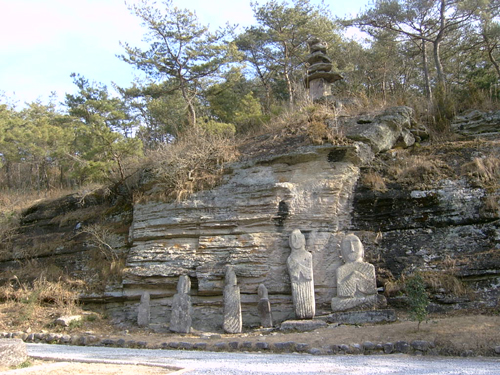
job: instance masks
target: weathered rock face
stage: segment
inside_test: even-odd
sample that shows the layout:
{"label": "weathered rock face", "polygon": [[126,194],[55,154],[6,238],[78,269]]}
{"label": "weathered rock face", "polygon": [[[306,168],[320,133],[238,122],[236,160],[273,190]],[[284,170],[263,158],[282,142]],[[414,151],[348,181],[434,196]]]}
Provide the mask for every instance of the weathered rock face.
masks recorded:
{"label": "weathered rock face", "polygon": [[316,299],[318,306],[328,306],[335,289],[335,269],[339,266],[338,234],[349,226],[353,190],[360,170],[350,159],[350,155],[358,155],[358,146],[323,146],[302,149],[293,154],[270,156],[234,165],[221,186],[210,191],[199,192],[184,202],[174,203],[150,202],[134,206],[134,219],[130,231],[132,246],[127,261],[127,267],[123,282],[123,295],[134,300],[144,290],[150,290],[152,297],[152,311],[156,300],[157,312],[151,315],[159,320],[169,319],[169,308],[177,279],[181,274],[188,274],[193,281],[192,296],[194,309],[193,328],[220,328],[222,321],[222,293],[225,265],[233,265],[241,291],[243,319],[245,325],[260,323],[257,309],[259,284],[263,283],[267,286],[273,305],[273,316],[277,321],[293,317],[290,282],[285,262],[290,253],[288,238],[293,229],[300,228],[306,237],[306,249],[312,253],[315,276]]}
{"label": "weathered rock face", "polygon": [[394,107],[377,116],[360,118],[348,123],[346,127],[346,136],[354,140],[363,142],[371,146],[373,152],[377,153],[389,150],[396,145],[403,147],[409,147],[415,143],[415,137],[411,131],[416,125],[413,115],[413,110],[408,107]]}
{"label": "weathered rock face", "polygon": [[[83,296],[82,301],[104,303],[115,320],[136,324],[140,296],[145,292],[150,293],[150,317],[152,326],[165,325],[170,321],[173,301],[179,276],[188,275],[193,283],[190,293],[193,306],[193,329],[222,329],[224,274],[227,265],[232,265],[238,278],[244,326],[260,325],[258,286],[264,283],[268,289],[274,322],[294,319],[291,286],[285,262],[290,254],[289,234],[299,228],[306,238],[306,250],[312,253],[317,316],[331,311],[330,300],[337,295],[336,272],[340,264],[340,242],[347,232],[354,232],[364,244],[366,261],[375,265],[379,287],[391,276],[397,277],[417,268],[434,272],[438,275],[453,275],[471,286],[472,294],[456,296],[444,286],[438,286],[432,297],[435,306],[466,307],[497,306],[499,297],[500,263],[499,194],[462,179],[444,179],[433,182],[431,187],[419,190],[397,183],[390,183],[386,192],[368,190],[358,180],[373,155],[398,146],[405,147],[425,135],[413,120],[411,109],[399,106],[380,115],[340,121],[346,126],[345,133],[354,143],[348,146],[296,146],[291,142],[283,153],[273,145],[267,155],[249,153],[245,160],[231,165],[219,186],[209,191],[198,192],[185,201],[166,203],[153,201],[135,204],[132,220],[128,214],[106,215],[106,224],[116,224],[117,241],[111,245],[126,254],[126,268],[121,282],[107,283],[104,291]],[[96,283],[89,238],[76,228],[78,223],[87,224],[105,212],[116,211],[111,202],[89,202],[82,207],[76,196],[54,202],[40,204],[25,212],[19,237],[13,241],[14,251],[0,261],[0,269],[7,270],[17,265],[23,249],[34,250],[29,255],[38,260],[68,269],[72,277]],[[467,162],[463,158],[447,163],[451,166]]]}
{"label": "weathered rock face", "polygon": [[[488,209],[485,199],[486,193],[485,189],[472,187],[464,179],[454,181],[444,180],[436,184],[436,188],[427,190],[411,190],[398,186],[392,186],[387,192],[372,192],[358,185],[354,196],[353,219],[352,229],[356,230],[368,245],[367,251],[379,270],[384,269],[396,277],[416,269],[427,271],[435,278],[437,286],[432,295],[436,310],[447,305],[451,308],[478,307],[497,307],[500,295],[498,288],[500,281],[500,223],[498,210]],[[446,281],[450,276],[457,278],[470,287],[469,293],[458,295],[452,291]]]}
{"label": "weathered rock face", "polygon": [[480,136],[494,135],[498,136],[500,132],[500,111],[483,112],[476,110],[466,112],[462,115],[456,117],[451,124],[452,129],[457,133],[469,136],[473,136],[482,135]]}

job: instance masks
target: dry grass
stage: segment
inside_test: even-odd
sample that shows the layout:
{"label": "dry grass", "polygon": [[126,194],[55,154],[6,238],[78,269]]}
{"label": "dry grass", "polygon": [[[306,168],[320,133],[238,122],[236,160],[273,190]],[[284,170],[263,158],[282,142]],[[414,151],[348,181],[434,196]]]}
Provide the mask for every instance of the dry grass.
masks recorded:
{"label": "dry grass", "polygon": [[[465,284],[452,274],[452,269],[444,272],[432,271],[419,271],[418,273],[422,279],[427,291],[431,293],[444,293],[459,297],[462,296],[472,297],[469,289]],[[384,294],[389,297],[405,294],[407,280],[411,279],[413,274],[406,275],[404,273],[399,279],[387,281],[384,286]],[[454,262],[452,267],[455,266]]]}
{"label": "dry grass", "polygon": [[475,185],[495,190],[500,186],[500,158],[496,155],[489,155],[485,157],[476,157],[471,162],[467,163],[462,166],[462,173],[468,177],[471,181]]}
{"label": "dry grass", "polygon": [[419,272],[427,288],[433,292],[437,292],[449,294],[456,296],[462,296],[469,295],[469,290],[464,283],[454,276],[450,274],[445,272],[429,271],[423,271]]}
{"label": "dry grass", "polygon": [[146,193],[140,192],[136,193],[134,197],[135,202],[151,199],[160,199],[168,201],[173,199],[182,200],[197,191],[213,187],[219,182],[223,174],[225,163],[236,160],[238,156],[234,138],[225,135],[208,133],[196,127],[190,133],[186,134],[173,144],[164,144],[157,150],[149,154],[149,168],[152,173],[151,182],[155,184],[155,191]]}
{"label": "dry grass", "polygon": [[453,170],[442,160],[436,157],[419,155],[410,155],[406,157],[398,159],[388,170],[388,174],[392,176],[397,182],[404,185],[423,188],[425,187],[432,186],[438,181],[454,175]]}
{"label": "dry grass", "polygon": [[387,187],[385,182],[382,176],[376,172],[368,172],[362,176],[361,181],[362,185],[368,188],[373,191],[385,192],[387,191]]}
{"label": "dry grass", "polygon": [[349,143],[349,140],[344,137],[344,133],[341,125],[338,120],[339,118],[339,111],[331,105],[327,103],[312,103],[309,101],[305,100],[296,104],[292,107],[283,107],[279,113],[272,117],[268,123],[263,126],[263,130],[267,133],[275,134],[277,139],[281,139],[287,137],[305,135],[310,141],[313,144],[319,145],[327,143],[343,145]]}
{"label": "dry grass", "polygon": [[44,319],[43,314],[44,307],[51,306],[54,313],[61,315],[69,314],[73,314],[76,308],[76,304],[78,292],[62,281],[54,282],[48,281],[43,278],[38,278],[30,285],[25,283],[21,283],[14,278],[11,282],[0,287],[0,300],[4,301],[2,305],[2,310],[13,313],[10,317],[9,325],[16,326],[21,329],[36,324],[40,319]]}

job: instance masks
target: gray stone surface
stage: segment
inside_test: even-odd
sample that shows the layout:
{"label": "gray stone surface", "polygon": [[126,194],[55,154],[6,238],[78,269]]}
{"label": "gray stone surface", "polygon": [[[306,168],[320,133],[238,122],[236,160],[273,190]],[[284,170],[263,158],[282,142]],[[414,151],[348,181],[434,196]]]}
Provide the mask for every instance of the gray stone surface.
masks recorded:
{"label": "gray stone surface", "polygon": [[191,298],[189,294],[191,287],[191,282],[189,276],[183,275],[179,277],[177,292],[173,299],[171,316],[169,328],[170,331],[180,333],[188,333],[191,331],[192,319],[192,307]]}
{"label": "gray stone surface", "polygon": [[485,112],[477,110],[470,110],[463,114],[454,118],[451,124],[451,129],[457,133],[470,136],[482,136],[496,134],[497,136],[500,132],[500,111],[493,111]]}
{"label": "gray stone surface", "polygon": [[269,344],[266,342],[257,342],[255,345],[256,348],[259,349],[264,350],[268,350],[269,348]]}
{"label": "gray stone surface", "polygon": [[[336,281],[332,276],[340,263],[338,251],[339,234],[350,225],[350,198],[359,172],[358,163],[365,159],[365,149],[359,145],[345,146],[321,146],[298,148],[293,153],[268,155],[232,164],[221,185],[211,190],[198,192],[183,202],[165,203],[153,201],[134,204],[133,222],[130,231],[132,246],[129,252],[126,271],[123,277],[122,299],[138,297],[154,283],[156,289],[151,312],[151,323],[163,323],[170,320],[170,310],[165,311],[165,306],[171,306],[179,275],[189,275],[195,287],[191,292],[192,303],[196,306],[193,312],[193,328],[214,331],[222,326],[223,306],[221,302],[224,284],[224,266],[229,261],[236,266],[242,297],[242,312],[245,325],[260,325],[260,317],[256,312],[259,299],[256,292],[260,283],[265,283],[271,297],[274,324],[294,317],[290,283],[286,263],[290,250],[288,245],[289,235],[293,229],[304,227],[308,250],[313,254],[316,304],[328,304],[334,294]],[[124,320],[130,320],[136,313],[136,306],[126,301],[115,306],[109,313]]]}
{"label": "gray stone surface", "polygon": [[269,328],[273,327],[272,313],[267,289],[264,284],[260,284],[258,289],[259,301],[257,308],[259,313],[261,323],[261,327],[265,328]]}
{"label": "gray stone surface", "polygon": [[24,362],[28,359],[26,345],[21,339],[16,339],[0,339],[0,365],[8,367],[16,366]]}
{"label": "gray stone surface", "polygon": [[275,350],[279,352],[293,352],[295,349],[296,343],[292,341],[289,341],[285,342],[277,342],[273,344],[274,350]]}
{"label": "gray stone surface", "polygon": [[332,311],[339,312],[351,310],[355,309],[358,310],[374,308],[378,303],[380,298],[377,294],[375,269],[373,265],[364,261],[364,248],[359,238],[353,234],[349,234],[342,239],[341,248],[341,253],[344,264],[337,269],[337,296],[333,298],[331,303]]}
{"label": "gray stone surface", "polygon": [[392,148],[397,144],[403,145],[407,147],[415,144],[415,139],[413,135],[409,130],[415,126],[415,122],[412,108],[403,106],[399,107],[393,107],[388,109],[382,114],[364,119],[359,119],[355,122],[346,124],[346,136],[354,140],[369,144],[375,153],[386,151]]}
{"label": "gray stone surface", "polygon": [[237,284],[237,280],[236,275],[232,266],[227,266],[225,281],[226,285],[224,289],[224,313],[223,328],[226,333],[241,333],[242,329],[242,322],[241,305],[240,290]]}
{"label": "gray stone surface", "polygon": [[410,344],[413,349],[416,350],[424,352],[428,351],[431,346],[431,343],[427,341],[423,340],[415,340],[410,343]]}
{"label": "gray stone surface", "polygon": [[72,316],[67,315],[66,316],[62,316],[58,318],[55,320],[55,324],[60,326],[67,327],[73,322],[81,321],[82,320],[82,316],[80,315],[70,315]]}
{"label": "gray stone surface", "polygon": [[281,323],[280,330],[285,331],[297,331],[301,332],[312,331],[316,329],[328,327],[327,323],[321,320],[291,320],[289,321],[285,321]]}
{"label": "gray stone surface", "polygon": [[390,309],[386,309],[382,310],[356,311],[347,312],[343,312],[333,313],[328,316],[327,322],[332,323],[355,324],[374,323],[381,323],[392,322],[396,320],[396,315],[394,310]]}
{"label": "gray stone surface", "polygon": [[146,291],[142,294],[140,303],[138,307],[137,322],[138,326],[141,327],[148,327],[150,322],[150,296],[149,292]]}
{"label": "gray stone surface", "polygon": [[291,253],[287,260],[287,266],[291,281],[292,295],[296,318],[301,319],[312,319],[315,314],[314,277],[313,279],[313,261],[312,256],[305,248],[305,238],[300,230],[296,229],[291,233],[289,241]]}
{"label": "gray stone surface", "polygon": [[403,353],[408,353],[410,350],[410,345],[405,341],[398,341],[394,344],[394,348],[396,352]]}

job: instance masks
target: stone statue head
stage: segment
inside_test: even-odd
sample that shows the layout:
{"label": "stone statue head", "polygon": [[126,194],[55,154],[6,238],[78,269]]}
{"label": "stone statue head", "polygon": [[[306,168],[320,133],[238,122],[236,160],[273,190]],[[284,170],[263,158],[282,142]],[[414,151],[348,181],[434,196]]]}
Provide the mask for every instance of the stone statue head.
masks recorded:
{"label": "stone statue head", "polygon": [[227,285],[236,286],[237,284],[237,280],[236,275],[232,266],[227,266],[226,270],[225,279],[225,284]]}
{"label": "stone statue head", "polygon": [[356,235],[352,234],[347,234],[342,241],[341,246],[341,254],[343,259],[345,263],[352,262],[362,262],[364,255],[364,248],[360,240]]}
{"label": "stone statue head", "polygon": [[179,280],[177,286],[177,292],[180,294],[188,294],[191,288],[191,284],[189,276],[185,275],[183,275],[179,277]]}
{"label": "stone statue head", "polygon": [[296,230],[293,230],[289,238],[289,243],[292,250],[305,250],[305,238],[304,236],[299,229],[294,229]]}
{"label": "stone statue head", "polygon": [[268,299],[268,293],[267,289],[264,284],[260,284],[258,288],[258,294],[261,300],[262,299]]}

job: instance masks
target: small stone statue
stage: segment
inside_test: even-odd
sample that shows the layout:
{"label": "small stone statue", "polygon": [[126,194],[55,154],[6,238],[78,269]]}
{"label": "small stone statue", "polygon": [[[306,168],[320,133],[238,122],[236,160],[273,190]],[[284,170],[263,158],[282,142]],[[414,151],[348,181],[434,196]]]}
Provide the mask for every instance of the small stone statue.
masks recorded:
{"label": "small stone statue", "polygon": [[292,250],[290,255],[287,260],[287,266],[291,281],[292,295],[296,318],[301,319],[312,319],[315,314],[315,303],[313,275],[312,256],[305,248],[305,238],[301,231],[297,229],[290,234],[289,243]]}
{"label": "small stone statue", "polygon": [[343,240],[341,244],[341,252],[342,258],[345,264],[339,267],[337,271],[337,297],[334,297],[331,302],[332,310],[335,312],[345,311],[353,309],[363,309],[375,307],[379,302],[376,285],[375,269],[373,265],[363,261],[364,253],[364,248],[359,238],[353,234],[349,234]]}
{"label": "small stone statue", "polygon": [[226,271],[225,280],[225,285],[223,294],[224,300],[224,305],[223,328],[226,333],[242,333],[242,320],[240,296],[240,290],[237,284],[237,279],[232,266],[228,266]]}
{"label": "small stone statue", "polygon": [[344,78],[339,74],[331,71],[333,66],[331,60],[326,53],[327,45],[326,43],[317,38],[312,38],[308,41],[310,52],[310,54],[307,59],[307,62],[309,66],[305,83],[310,92],[310,98],[314,101],[323,97],[327,97],[331,95],[331,84]]}
{"label": "small stone statue", "polygon": [[258,288],[258,294],[260,298],[258,305],[258,310],[261,322],[261,326],[264,328],[273,328],[273,322],[271,308],[267,289],[264,284],[260,284]]}
{"label": "small stone statue", "polygon": [[148,327],[150,322],[150,296],[149,292],[145,291],[141,296],[140,305],[139,303],[138,312],[137,323],[139,327]]}
{"label": "small stone statue", "polygon": [[189,333],[191,329],[192,319],[192,307],[191,298],[189,294],[191,287],[191,282],[189,276],[183,274],[179,279],[177,286],[177,294],[175,294],[173,298],[171,318],[169,327],[170,331],[180,333]]}

